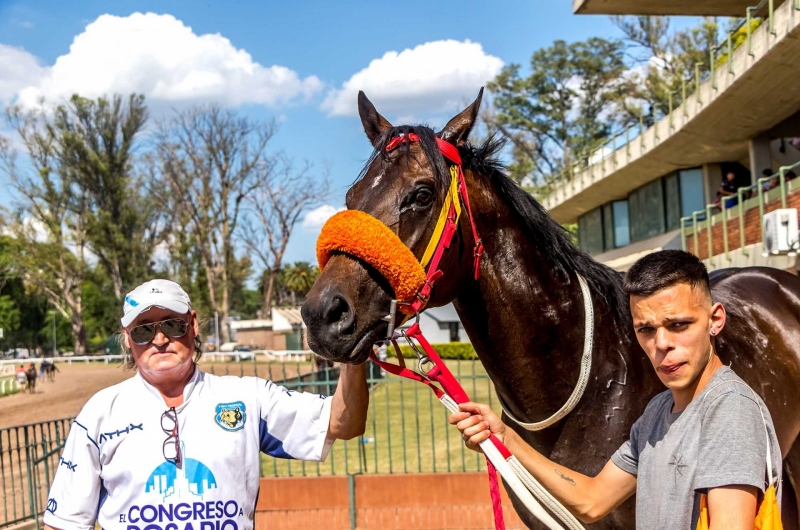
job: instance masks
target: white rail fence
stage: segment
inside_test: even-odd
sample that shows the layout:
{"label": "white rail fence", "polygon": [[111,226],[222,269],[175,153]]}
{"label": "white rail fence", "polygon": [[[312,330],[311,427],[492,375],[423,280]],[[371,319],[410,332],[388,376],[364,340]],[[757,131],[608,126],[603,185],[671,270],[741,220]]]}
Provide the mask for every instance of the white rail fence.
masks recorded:
{"label": "white rail fence", "polygon": [[[234,361],[239,362],[245,361],[268,362],[306,362],[313,359],[314,353],[310,350],[259,350],[250,352],[206,352],[202,354],[201,361],[214,362]],[[99,355],[93,356],[47,357],[49,361],[57,363],[65,363],[69,365],[76,363],[82,363],[87,364],[101,362],[105,364],[112,362],[123,362],[124,355]],[[7,366],[37,364],[41,362],[41,358],[33,357],[29,358],[0,360],[0,375]]]}

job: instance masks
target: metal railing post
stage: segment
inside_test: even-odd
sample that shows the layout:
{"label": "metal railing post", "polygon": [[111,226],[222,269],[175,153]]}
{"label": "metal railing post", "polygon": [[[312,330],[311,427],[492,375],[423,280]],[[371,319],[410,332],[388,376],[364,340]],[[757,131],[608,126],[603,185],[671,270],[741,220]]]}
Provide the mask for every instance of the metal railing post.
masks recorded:
{"label": "metal railing post", "polygon": [[669,127],[670,131],[674,131],[673,118],[673,93],[671,92],[670,91],[668,99],[669,119]]}
{"label": "metal railing post", "polygon": [[356,506],[356,501],[355,496],[356,492],[355,483],[355,475],[351,474],[347,474],[348,480],[349,504],[349,511],[350,529],[353,530],[357,529],[356,521],[357,517]]}
{"label": "metal railing post", "polygon": [[683,107],[683,114],[684,118],[688,118],[688,109],[686,103],[686,81],[685,76],[681,75],[682,91],[682,99],[681,104]]}
{"label": "metal railing post", "polygon": [[787,193],[786,186],[785,174],[792,166],[784,166],[779,168],[779,181],[781,200],[782,208],[785,209],[787,208],[787,201],[786,197]]}
{"label": "metal railing post", "polygon": [[626,127],[625,131],[626,137],[626,147],[627,161],[630,161],[631,154],[630,147],[630,137],[629,135],[630,125],[629,123]]}
{"label": "metal railing post", "polygon": [[697,214],[703,211],[696,211],[692,213],[693,240],[694,238],[694,254],[699,257],[699,244],[698,237],[697,218]]}
{"label": "metal railing post", "polygon": [[[714,266],[713,253],[713,244],[712,233],[713,217],[711,213],[711,208],[715,206],[712,204],[707,204],[705,209],[706,213],[707,233],[708,257],[710,266]],[[724,199],[720,201],[720,206],[723,210],[725,208]]]}
{"label": "metal railing post", "polygon": [[746,10],[746,21],[747,35],[746,37],[748,49],[748,54],[754,58],[754,54],[752,48],[752,32],[751,27],[752,13],[755,8],[753,7],[748,7]]}
{"label": "metal railing post", "polygon": [[685,231],[685,226],[686,222],[692,217],[681,217],[680,220],[681,247],[683,251],[687,251],[687,239]]}
{"label": "metal railing post", "polygon": [[701,63],[695,63],[695,81],[696,101],[697,105],[702,105],[702,102],[700,98],[700,77],[699,68]]}
{"label": "metal railing post", "polygon": [[738,204],[739,225],[740,237],[740,247],[742,252],[745,257],[750,256],[746,248],[745,228],[744,223],[744,216],[743,201],[744,203],[743,193],[747,188],[740,188],[737,190]]}
{"label": "metal railing post", "polygon": [[761,226],[761,236],[762,246],[764,245],[765,237],[765,233],[763,224],[764,208],[764,193],[763,184],[765,181],[769,181],[772,177],[768,177],[760,178],[757,181],[758,190],[759,208],[759,218]]}
{"label": "metal railing post", "polygon": [[727,56],[728,68],[728,74],[734,74],[733,63],[733,55],[732,36],[732,32],[729,31],[727,34],[727,44],[728,52]]}
{"label": "metal railing post", "polygon": [[715,73],[715,50],[714,46],[710,46],[709,49],[710,67],[710,71],[711,83],[712,89],[717,90],[717,87]]}
{"label": "metal railing post", "polygon": [[769,20],[769,32],[773,35],[778,35],[775,29],[774,18],[774,0],[769,0],[769,14],[768,12]]}
{"label": "metal railing post", "polygon": [[724,252],[726,260],[730,261],[731,260],[729,252],[728,234],[727,219],[727,208],[722,208],[721,211],[722,215],[723,237],[723,244]]}
{"label": "metal railing post", "polygon": [[645,148],[644,139],[644,130],[643,111],[640,115],[639,133],[640,141],[640,155],[641,155]]}

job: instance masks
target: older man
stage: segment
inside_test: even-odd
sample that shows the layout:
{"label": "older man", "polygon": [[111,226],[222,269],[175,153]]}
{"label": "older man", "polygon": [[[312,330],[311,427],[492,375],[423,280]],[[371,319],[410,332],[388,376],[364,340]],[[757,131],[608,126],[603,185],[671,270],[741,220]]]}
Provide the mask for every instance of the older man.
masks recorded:
{"label": "older man", "polygon": [[256,377],[219,377],[202,372],[196,364],[200,354],[198,319],[187,295],[177,283],[152,279],[126,295],[121,322],[136,376],[95,394],[84,407],[72,426],[49,497],[44,520],[46,527],[64,530],[92,530],[96,520],[105,530],[252,530],[259,485],[260,452],[279,458],[324,461],[333,440],[354,438],[364,432],[368,402],[365,366],[342,366],[339,385],[333,397],[295,392]]}

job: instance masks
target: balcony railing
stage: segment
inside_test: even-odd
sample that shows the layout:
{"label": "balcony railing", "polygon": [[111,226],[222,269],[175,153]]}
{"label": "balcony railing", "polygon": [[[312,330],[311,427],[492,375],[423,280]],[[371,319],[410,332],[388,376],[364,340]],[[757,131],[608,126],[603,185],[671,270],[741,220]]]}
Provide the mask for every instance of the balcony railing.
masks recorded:
{"label": "balcony railing", "polygon": [[[747,236],[748,212],[758,208],[758,214],[756,218],[760,225],[760,242],[764,242],[764,228],[761,220],[766,212],[778,206],[777,201],[780,197],[780,208],[787,208],[787,198],[790,192],[800,189],[800,178],[787,182],[786,175],[791,171],[800,169],[800,162],[791,165],[781,167],[778,172],[767,177],[759,178],[755,184],[738,188],[736,195],[721,198],[719,204],[707,204],[705,208],[680,219],[682,248],[691,252],[700,257],[710,258],[710,265],[715,266],[714,255],[724,254],[727,260],[731,261],[730,250],[740,249],[745,256],[749,256]],[[714,228],[717,224],[721,226],[722,250],[715,253],[714,244],[719,242],[719,238],[714,236]],[[777,178],[779,186],[773,189],[765,190],[763,184]],[[725,201],[734,198],[738,199],[736,205],[725,208]],[[706,247],[701,250],[700,238],[705,231]],[[734,231],[738,232],[738,241],[731,241],[731,235]],[[728,222],[738,218],[737,224]],[[690,247],[688,240],[690,236],[692,240]]]}
{"label": "balcony railing", "polygon": [[[774,0],[761,0],[758,4],[747,8],[740,23],[726,32],[725,37],[709,50],[708,62],[699,62],[694,65],[693,75],[682,78],[680,89],[668,93],[668,99],[653,105],[653,124],[647,126],[655,128],[655,142],[659,141],[657,125],[668,119],[669,131],[675,130],[673,111],[694,96],[700,105],[700,85],[710,79],[712,88],[717,89],[717,75],[723,66],[729,75],[734,75],[733,52],[744,45],[749,55],[753,56],[753,32],[766,20],[769,34],[776,35],[774,16],[775,11]],[[627,159],[631,159],[631,148],[638,140],[640,153],[646,150],[644,134],[646,130],[644,112],[639,115],[638,127],[629,125],[608,139],[601,140],[571,156],[573,160],[560,172],[556,182],[560,183],[573,181],[576,175],[588,172],[592,181],[598,172],[604,177],[608,171],[613,171],[619,163],[615,154],[625,147]],[[800,11],[800,0],[790,0],[793,11]],[[688,119],[688,108],[683,104],[683,117]],[[766,15],[762,17],[755,15],[766,8]],[[609,159],[613,167],[607,169]],[[658,112],[665,107],[667,112]]]}

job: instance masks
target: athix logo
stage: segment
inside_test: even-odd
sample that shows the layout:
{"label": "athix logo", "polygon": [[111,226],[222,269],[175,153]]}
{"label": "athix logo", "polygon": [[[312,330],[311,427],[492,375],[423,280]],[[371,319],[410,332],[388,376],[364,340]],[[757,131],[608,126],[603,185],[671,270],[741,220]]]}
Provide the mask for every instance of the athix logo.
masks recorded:
{"label": "athix logo", "polygon": [[[158,492],[164,501],[173,496],[177,499],[196,499],[203,500],[203,495],[207,490],[217,488],[217,482],[211,470],[203,463],[191,458],[185,457],[179,468],[173,461],[166,461],[159,465],[151,474],[146,483],[145,492]],[[181,441],[181,454],[186,456],[185,444]]]}
{"label": "athix logo", "polygon": [[46,509],[49,513],[54,514],[57,509],[57,503],[55,499],[53,498],[49,498],[48,501]]}
{"label": "athix logo", "polygon": [[136,425],[131,423],[128,427],[114,431],[102,433],[97,441],[102,444],[105,440],[112,440],[115,436],[119,437],[123,434],[127,434],[135,430],[143,431],[143,423]]}
{"label": "athix logo", "polygon": [[77,464],[72,463],[71,461],[67,461],[62,457],[61,456],[59,465],[63,465],[67,467],[70,471],[75,472],[75,468],[77,467]]}

